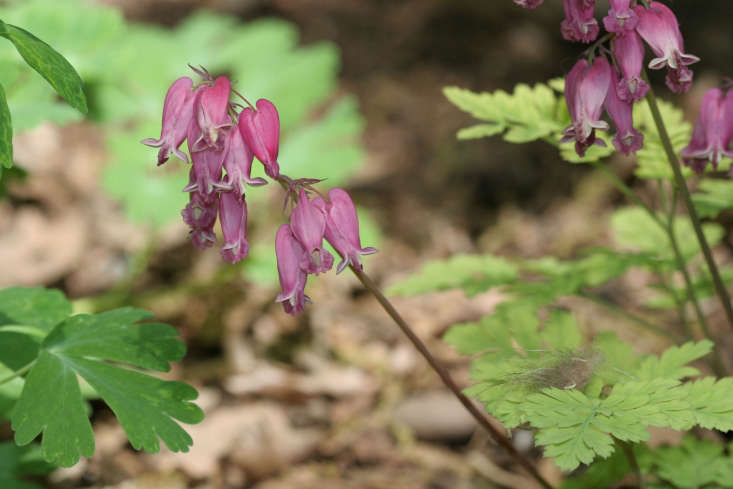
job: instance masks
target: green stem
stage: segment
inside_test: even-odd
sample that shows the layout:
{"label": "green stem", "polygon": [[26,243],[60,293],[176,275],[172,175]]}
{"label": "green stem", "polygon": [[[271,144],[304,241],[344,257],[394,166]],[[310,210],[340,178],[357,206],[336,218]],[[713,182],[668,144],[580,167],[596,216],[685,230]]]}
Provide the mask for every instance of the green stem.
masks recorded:
{"label": "green stem", "polygon": [[612,312],[629,320],[639,326],[654,333],[665,337],[672,340],[676,343],[677,339],[669,332],[662,328],[657,326],[638,316],[633,314],[614,304],[601,298],[590,294],[586,292],[580,292],[578,295],[583,298],[603,307]]}
{"label": "green stem", "polygon": [[35,364],[37,360],[33,360],[33,361],[26,365],[20,369],[14,372],[10,375],[0,380],[0,385],[2,385],[13,380],[14,379],[23,375],[29,371]]}
{"label": "green stem", "polygon": [[634,453],[633,449],[633,445],[628,442],[616,439],[616,443],[621,447],[626,456],[630,466],[637,477],[639,489],[646,489],[646,485],[639,465]]}
{"label": "green stem", "polygon": [[509,438],[492,425],[488,418],[461,390],[455,382],[445,366],[438,361],[390,302],[382,293],[376,284],[359,268],[350,265],[351,270],[369,292],[371,292],[386,312],[399,327],[442,380],[445,385],[463,405],[481,427],[487,431],[493,440],[506,450],[520,465],[525,468],[536,481],[545,489],[552,489],[552,485],[542,476],[531,462],[515,448]]}
{"label": "green stem", "polygon": [[725,368],[719,353],[719,349],[713,339],[706,319],[702,310],[698,299],[695,293],[693,284],[683,257],[678,244],[674,228],[674,216],[668,221],[667,234],[674,253],[678,269],[682,274],[687,292],[688,298],[692,304],[701,327],[706,338],[712,341],[714,345],[713,352],[713,361],[712,366],[715,373],[720,377],[725,376]]}
{"label": "green stem", "polygon": [[[682,172],[679,160],[673,147],[660,112],[654,93],[650,86],[646,98],[662,144],[675,176],[675,181],[691,220],[696,235],[712,278],[718,296],[722,304],[730,327],[733,328],[733,307],[731,300],[712,255],[711,249],[703,232],[701,223],[694,206]],[[643,73],[645,80],[649,83],[645,69]]]}

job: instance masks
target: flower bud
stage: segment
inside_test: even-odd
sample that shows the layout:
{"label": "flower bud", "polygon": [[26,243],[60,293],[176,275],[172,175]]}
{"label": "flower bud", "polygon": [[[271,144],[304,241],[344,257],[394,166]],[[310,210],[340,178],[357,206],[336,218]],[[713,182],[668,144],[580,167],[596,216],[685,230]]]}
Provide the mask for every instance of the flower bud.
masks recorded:
{"label": "flower bud", "polygon": [[248,107],[243,109],[239,116],[238,126],[245,143],[254,153],[257,158],[264,164],[266,174],[276,180],[279,175],[279,166],[277,160],[279,149],[280,124],[277,110],[272,102],[265,99],[261,99],[256,102],[257,111]]}
{"label": "flower bud", "polygon": [[610,8],[607,16],[603,18],[604,25],[607,31],[622,34],[633,31],[638,22],[638,16],[630,7],[630,0],[610,0]]}
{"label": "flower bud", "polygon": [[333,188],[328,192],[329,201],[326,205],[326,219],[325,238],[343,258],[336,268],[338,274],[347,266],[352,266],[362,269],[361,256],[376,253],[377,249],[369,247],[362,249],[360,241],[358,216],[354,204],[347,192],[339,188]]}
{"label": "flower bud", "polygon": [[597,37],[599,33],[599,28],[598,23],[594,16],[595,0],[563,0],[563,5],[565,13],[565,18],[561,24],[561,31],[564,38],[570,41],[578,41],[586,43],[594,41]]}
{"label": "flower bud", "polygon": [[643,135],[633,127],[632,112],[633,114],[633,102],[621,100],[618,94],[619,81],[616,73],[612,70],[612,80],[604,105],[614,124],[616,129],[616,133],[613,140],[614,147],[620,152],[627,156],[639,150],[643,144]]}
{"label": "flower bud", "polygon": [[623,101],[636,101],[640,100],[645,96],[649,89],[648,85],[641,77],[641,73],[644,55],[644,47],[641,39],[635,31],[631,31],[623,34],[617,35],[613,41],[612,49],[622,74],[622,78],[618,83],[617,87],[618,95]]}
{"label": "flower bud", "polygon": [[720,88],[714,88],[707,91],[702,100],[700,111],[690,142],[681,152],[683,162],[699,173],[703,170],[709,160],[715,169],[723,156],[733,157],[733,91],[729,91],[726,95]]}
{"label": "flower bud", "polygon": [[192,117],[195,96],[192,90],[193,82],[189,77],[181,77],[172,84],[166,95],[163,108],[162,125],[160,140],[149,138],[142,140],[143,144],[153,147],[159,147],[158,160],[158,166],[167,161],[171,152],[182,160],[188,162],[188,156],[178,149],[181,144],[186,138],[188,127]]}
{"label": "flower bud", "polygon": [[249,247],[246,237],[247,215],[247,207],[244,195],[236,191],[231,191],[227,192],[222,192],[219,198],[219,217],[225,242],[221,250],[221,254],[223,259],[228,262],[234,264],[246,257],[248,253]]}
{"label": "flower bud", "polygon": [[564,130],[562,142],[576,140],[575,150],[580,156],[584,155],[587,148],[594,144],[604,146],[605,142],[595,137],[595,129],[607,130],[610,126],[604,121],[600,120],[603,109],[603,104],[606,98],[611,81],[611,68],[607,60],[603,57],[599,57],[594,60],[593,65],[589,66],[586,60],[582,59],[577,62],[566,77],[565,90],[565,95],[572,124]]}
{"label": "flower bud", "polygon": [[301,266],[306,273],[318,274],[327,271],[333,266],[333,257],[327,250],[323,249],[323,239],[325,232],[326,222],[325,205],[322,199],[319,198],[309,201],[305,191],[301,186],[298,202],[290,217],[290,227],[294,236],[303,247],[305,252]]}
{"label": "flower bud", "polygon": [[700,60],[696,56],[684,53],[683,41],[675,15],[668,7],[659,2],[651,2],[649,10],[638,4],[634,9],[639,19],[636,28],[638,33],[651,48],[657,57],[651,60],[648,66],[652,69],[660,69],[667,67],[666,85],[675,93],[680,93],[688,90],[691,85],[693,73],[686,67]]}
{"label": "flower bud", "polygon": [[276,298],[276,302],[281,302],[286,312],[290,314],[296,314],[303,310],[308,299],[304,292],[307,279],[307,275],[300,265],[306,252],[293,234],[288,224],[283,224],[278,230],[276,235],[275,246],[279,279],[282,291]]}

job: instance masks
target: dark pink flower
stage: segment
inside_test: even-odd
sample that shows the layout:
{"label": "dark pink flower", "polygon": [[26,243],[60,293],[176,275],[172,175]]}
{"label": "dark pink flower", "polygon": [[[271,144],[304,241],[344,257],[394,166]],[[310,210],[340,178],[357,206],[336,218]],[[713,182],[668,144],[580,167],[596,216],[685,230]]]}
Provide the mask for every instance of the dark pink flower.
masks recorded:
{"label": "dark pink flower", "polygon": [[686,67],[700,60],[697,56],[684,53],[683,41],[675,15],[668,7],[659,2],[651,2],[649,10],[638,4],[634,9],[639,19],[636,29],[639,34],[651,48],[656,57],[648,65],[650,69],[660,69],[667,67],[668,71],[666,81],[667,86],[675,93],[685,92],[691,85],[693,73]]}
{"label": "dark pink flower", "polygon": [[604,25],[607,31],[621,34],[633,31],[637,24],[638,20],[638,16],[630,7],[630,0],[610,0],[610,8],[607,16],[603,18]]}
{"label": "dark pink flower", "polygon": [[243,259],[248,255],[249,245],[246,237],[247,215],[247,207],[244,195],[235,191],[221,192],[219,199],[219,216],[222,232],[225,242],[221,250],[221,255],[224,260],[233,264],[238,262]]}
{"label": "dark pink flower", "polygon": [[276,302],[281,302],[286,312],[290,314],[297,314],[303,310],[308,299],[304,292],[307,279],[307,275],[300,265],[306,252],[293,234],[289,226],[285,224],[278,229],[276,236],[275,245],[279,278],[282,291],[276,298]]}
{"label": "dark pink flower", "polygon": [[201,132],[199,138],[189,143],[196,150],[201,150],[205,148],[224,149],[219,137],[221,131],[234,125],[228,111],[231,86],[230,81],[224,75],[215,79],[213,86],[203,86],[197,102],[194,107],[196,122]]}
{"label": "dark pink flower", "polygon": [[298,202],[290,217],[290,227],[294,236],[304,248],[305,252],[301,266],[306,273],[317,274],[328,271],[333,266],[333,256],[323,248],[323,239],[325,234],[326,222],[325,204],[320,198],[309,201],[305,191],[301,186]]}
{"label": "dark pink flower", "polygon": [[171,152],[183,161],[188,161],[187,155],[178,149],[182,142],[186,139],[187,131],[193,112],[194,92],[192,91],[193,81],[187,77],[181,77],[172,84],[166,95],[163,108],[162,125],[160,140],[149,138],[142,140],[143,144],[153,147],[160,147],[158,155],[158,166],[167,161]]}
{"label": "dark pink flower", "polygon": [[641,39],[635,31],[631,31],[620,35],[617,35],[613,41],[612,49],[619,66],[623,78],[618,83],[617,87],[619,97],[625,101],[636,101],[640,100],[645,96],[649,89],[648,85],[641,77],[641,73],[644,55],[644,47]]}
{"label": "dark pink flower", "polygon": [[353,266],[362,269],[361,256],[376,253],[377,249],[369,247],[361,248],[358,217],[354,204],[347,192],[339,188],[333,188],[328,193],[329,201],[326,205],[326,219],[325,238],[342,257],[342,261],[338,264],[337,273],[341,272],[346,266]]}
{"label": "dark pink flower", "polygon": [[600,119],[603,109],[603,105],[607,95],[611,81],[611,68],[607,60],[603,57],[599,57],[594,60],[593,66],[589,66],[586,60],[582,59],[577,62],[566,77],[565,90],[565,95],[572,124],[564,130],[562,142],[576,140],[576,151],[580,156],[584,155],[587,148],[594,144],[605,146],[604,142],[595,136],[595,129],[607,130],[609,125]]}
{"label": "dark pink flower", "polygon": [[514,3],[525,8],[530,9],[535,9],[540,6],[543,2],[545,0],[514,0]]}
{"label": "dark pink flower", "polygon": [[613,70],[612,75],[612,82],[607,95],[604,105],[614,124],[616,129],[616,133],[613,140],[613,144],[616,149],[623,154],[628,155],[637,151],[643,146],[643,135],[637,130],[633,126],[632,114],[633,110],[633,101],[625,101],[620,98],[617,91],[619,86],[617,74]]}
{"label": "dark pink flower", "polygon": [[277,160],[279,149],[280,124],[277,110],[271,102],[265,99],[261,99],[256,102],[257,111],[248,107],[243,109],[239,116],[238,126],[246,145],[253,151],[255,156],[264,164],[266,174],[276,180],[279,175],[279,166]]}
{"label": "dark pink flower", "polygon": [[563,5],[565,13],[565,18],[561,24],[561,31],[564,38],[570,41],[578,41],[586,43],[592,42],[597,38],[599,31],[598,23],[594,16],[595,0],[563,0]]}
{"label": "dark pink flower", "polygon": [[209,247],[217,240],[213,229],[217,216],[217,208],[218,204],[216,198],[206,198],[196,191],[190,193],[189,202],[185,208],[181,212],[184,222],[191,228],[189,234],[195,247],[201,249]]}
{"label": "dark pink flower", "polygon": [[226,180],[220,187],[221,189],[234,191],[244,195],[245,189],[245,184],[253,186],[260,186],[268,183],[262,178],[251,178],[251,168],[254,155],[247,145],[244,144],[241,134],[239,130],[233,129],[226,134],[226,138],[223,163],[223,167],[226,172]]}
{"label": "dark pink flower", "polygon": [[683,162],[698,172],[702,172],[708,161],[711,161],[715,169],[723,156],[733,157],[733,91],[729,91],[726,95],[720,88],[714,88],[707,91],[702,100],[700,111],[690,142],[681,152]]}

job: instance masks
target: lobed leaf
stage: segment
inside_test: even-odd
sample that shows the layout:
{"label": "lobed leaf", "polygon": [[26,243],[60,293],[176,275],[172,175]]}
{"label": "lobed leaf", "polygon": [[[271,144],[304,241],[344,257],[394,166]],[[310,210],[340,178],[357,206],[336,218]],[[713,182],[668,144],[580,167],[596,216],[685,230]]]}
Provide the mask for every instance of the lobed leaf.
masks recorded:
{"label": "lobed leaf", "polygon": [[11,442],[4,442],[0,444],[0,486],[4,489],[41,489],[40,485],[24,480],[22,477],[26,475],[40,475],[45,474],[55,469],[40,459],[40,451],[37,445],[31,445],[24,447],[19,447]]}
{"label": "lobed leaf", "polygon": [[[5,342],[25,355],[15,352],[16,359],[8,364],[15,369],[34,361],[25,379],[18,378],[0,387],[0,415],[12,408],[10,418],[17,445],[26,445],[42,433],[41,451],[45,459],[55,465],[72,466],[81,456],[90,457],[94,451],[94,438],[84,399],[91,389],[107,403],[119,419],[133,447],[153,452],[159,451],[159,438],[173,451],[186,451],[193,441],[175,420],[185,423],[198,423],[203,417],[201,410],[191,402],[197,395],[195,389],[183,383],[158,379],[129,367],[168,371],[170,362],[181,359],[186,350],[173,327],[164,324],[138,322],[151,316],[150,312],[129,308],[123,308],[96,315],[81,314],[68,317],[70,305],[60,293],[34,288],[28,289],[14,288],[0,291],[0,353],[6,362]],[[23,344],[17,338],[26,338],[32,349],[29,353],[18,346]],[[9,371],[0,365],[0,372]]]}
{"label": "lobed leaf", "polygon": [[[662,179],[672,181],[674,178],[672,169],[669,163],[647,102],[634,104],[633,118],[635,122],[635,126],[644,135],[644,145],[636,154],[638,165],[635,171],[636,176],[647,179]],[[671,103],[662,100],[658,100],[659,109],[665,124],[675,152],[679,154],[680,150],[689,143],[691,132],[691,125],[685,121],[683,112]],[[692,170],[684,166],[683,175],[687,178],[692,174]]]}
{"label": "lobed leaf", "polygon": [[684,387],[688,395],[688,400],[696,423],[704,428],[722,431],[733,431],[733,398],[731,394],[733,390],[733,378],[729,377],[718,380],[712,377],[706,377],[696,381],[686,383]]}
{"label": "lobed leaf", "polygon": [[723,180],[711,179],[702,179],[698,182],[697,191],[691,195],[695,207],[700,217],[716,219],[723,210],[733,209],[733,181],[727,179]]}
{"label": "lobed leaf", "polygon": [[423,264],[419,270],[409,277],[393,284],[387,289],[387,293],[393,295],[414,295],[430,292],[461,288],[468,294],[474,294],[482,292],[493,286],[502,285],[514,281],[518,275],[518,270],[516,266],[505,259],[489,255],[455,255],[447,259],[432,261]]}
{"label": "lobed leaf", "polygon": [[685,377],[695,376],[700,374],[699,370],[686,364],[698,359],[706,355],[711,352],[714,345],[712,342],[706,339],[699,342],[688,342],[679,346],[673,346],[664,351],[661,356],[650,356],[643,360],[639,368],[635,374],[640,380],[651,380],[655,378],[666,378],[679,380]]}

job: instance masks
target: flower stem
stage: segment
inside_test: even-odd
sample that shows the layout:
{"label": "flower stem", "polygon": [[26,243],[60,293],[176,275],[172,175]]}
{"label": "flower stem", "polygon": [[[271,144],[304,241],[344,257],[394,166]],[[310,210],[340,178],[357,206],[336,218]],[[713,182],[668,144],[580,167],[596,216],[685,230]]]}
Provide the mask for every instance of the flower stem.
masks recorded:
{"label": "flower stem", "polygon": [[23,375],[31,369],[35,364],[37,360],[33,360],[33,361],[26,365],[20,369],[14,372],[10,375],[0,380],[0,385],[2,385],[13,380],[14,379]]}
{"label": "flower stem", "polygon": [[415,333],[390,302],[382,293],[374,282],[359,268],[350,265],[352,271],[368,291],[372,293],[383,308],[399,327],[442,380],[445,385],[456,397],[478,423],[483,428],[488,432],[492,439],[507,451],[520,465],[524,467],[537,482],[545,489],[552,489],[552,485],[539,473],[534,465],[525,456],[518,452],[509,439],[492,425],[488,418],[460,389],[444,365],[437,360],[422,341]]}
{"label": "flower stem", "polygon": [[628,442],[616,439],[616,442],[621,448],[624,452],[626,456],[630,466],[634,472],[636,476],[638,481],[638,485],[639,489],[646,489],[644,478],[637,460],[634,453],[633,449],[633,445]]}
{"label": "flower stem", "polygon": [[[680,162],[673,147],[657,104],[656,98],[650,84],[646,98],[662,144],[674,174],[676,185],[678,187],[687,210],[714,284],[716,292],[722,304],[730,327],[733,328],[733,308],[731,300],[712,255],[711,249],[703,232],[701,223],[693,204],[685,179],[682,174]],[[648,84],[647,72],[643,70],[644,77]]]}

